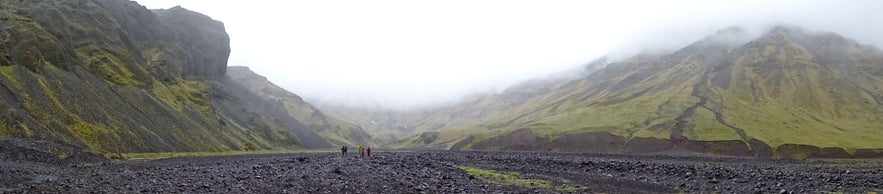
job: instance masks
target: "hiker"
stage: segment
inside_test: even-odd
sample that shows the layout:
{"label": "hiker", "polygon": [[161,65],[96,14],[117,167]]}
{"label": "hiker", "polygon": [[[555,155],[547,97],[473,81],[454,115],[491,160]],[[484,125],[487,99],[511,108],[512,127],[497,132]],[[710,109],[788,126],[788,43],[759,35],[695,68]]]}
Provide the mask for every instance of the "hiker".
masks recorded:
{"label": "hiker", "polygon": [[341,149],[342,155],[343,156],[345,156],[346,153],[348,148],[344,145],[343,145]]}
{"label": "hiker", "polygon": [[362,157],[363,155],[364,157],[364,148],[361,146],[359,146],[358,151]]}
{"label": "hiker", "polygon": [[368,157],[372,156],[370,155],[371,153],[371,148],[369,147],[368,146],[366,150]]}

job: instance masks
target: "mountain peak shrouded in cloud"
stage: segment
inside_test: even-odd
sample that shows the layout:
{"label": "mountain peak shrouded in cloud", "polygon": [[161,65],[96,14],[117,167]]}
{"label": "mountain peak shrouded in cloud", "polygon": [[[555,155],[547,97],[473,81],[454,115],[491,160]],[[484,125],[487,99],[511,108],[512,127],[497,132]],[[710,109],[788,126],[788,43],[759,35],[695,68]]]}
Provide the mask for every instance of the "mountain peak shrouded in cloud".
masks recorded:
{"label": "mountain peak shrouded in cloud", "polygon": [[883,122],[878,118],[883,110],[883,80],[883,53],[878,49],[830,32],[807,30],[798,26],[776,25],[757,33],[736,28],[725,28],[674,51],[660,54],[641,54],[610,64],[605,68],[581,79],[526,82],[512,87],[499,95],[488,95],[423,114],[417,111],[405,112],[395,116],[390,126],[408,125],[412,128],[408,136],[389,145],[410,148],[496,150],[637,153],[662,153],[677,151],[760,157],[880,157],[883,152],[879,130]]}
{"label": "mountain peak shrouded in cloud", "polygon": [[360,2],[356,1],[253,1],[139,0],[141,4],[153,9],[168,8],[177,5],[203,13],[223,22],[231,37],[230,65],[245,65],[272,81],[312,102],[402,109],[455,102],[472,92],[499,91],[522,81],[579,68],[603,56],[612,62],[629,58],[639,53],[663,54],[677,50],[713,34],[719,41],[740,42],[751,39],[780,24],[799,26],[808,32],[823,31],[834,32],[866,44],[883,45],[883,28],[873,24],[883,23],[883,16],[877,8],[883,7],[883,1],[826,1],[818,0],[754,1],[623,1],[595,2],[571,1],[549,2],[523,1],[454,1],[432,2],[390,1]]}
{"label": "mountain peak shrouded in cloud", "polygon": [[734,26],[720,30],[713,34],[708,36],[705,40],[724,43],[733,45],[745,43],[754,39],[759,36],[759,32],[751,32],[741,27]]}

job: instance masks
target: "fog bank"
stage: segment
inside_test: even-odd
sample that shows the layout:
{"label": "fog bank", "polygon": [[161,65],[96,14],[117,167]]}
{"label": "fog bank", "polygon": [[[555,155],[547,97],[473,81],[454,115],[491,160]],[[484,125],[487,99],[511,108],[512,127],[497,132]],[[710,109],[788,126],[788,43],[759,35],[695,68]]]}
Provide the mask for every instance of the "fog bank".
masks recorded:
{"label": "fog bank", "polygon": [[335,1],[269,1],[137,0],[149,8],[167,8],[177,5],[202,13],[224,22],[231,39],[232,51],[229,64],[247,66],[274,82],[314,103],[325,103],[367,107],[406,108],[453,102],[470,93],[481,91],[498,91],[510,85],[533,78],[575,69],[600,57],[607,56],[612,60],[623,59],[640,52],[661,52],[672,51],[724,28],[739,26],[752,33],[760,34],[771,26],[784,24],[803,27],[806,31],[825,31],[834,32],[866,44],[883,45],[883,14],[881,1],[823,1],[819,0],[759,1],[524,1]]}

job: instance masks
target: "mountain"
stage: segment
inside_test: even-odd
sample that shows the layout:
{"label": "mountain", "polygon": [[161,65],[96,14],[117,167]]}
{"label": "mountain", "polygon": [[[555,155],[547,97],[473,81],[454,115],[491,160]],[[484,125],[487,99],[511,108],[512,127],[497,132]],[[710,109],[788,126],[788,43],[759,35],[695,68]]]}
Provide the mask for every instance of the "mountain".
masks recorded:
{"label": "mountain", "polygon": [[[579,76],[584,76],[601,68],[607,64],[604,58],[585,65],[585,68],[564,74],[550,76],[545,78],[528,81],[512,87],[499,94],[487,93],[474,94],[464,98],[463,103],[455,106],[426,107],[407,110],[387,110],[374,108],[337,106],[325,104],[320,108],[329,114],[360,125],[377,139],[378,143],[391,145],[395,148],[421,148],[446,149],[447,145],[438,144],[428,145],[396,145],[396,141],[408,138],[409,134],[422,134],[421,141],[432,142],[428,140],[437,138],[437,131],[452,129],[462,130],[470,132],[479,131],[484,128],[477,126],[485,120],[497,118],[492,116],[499,115],[509,108],[516,106],[533,97],[550,92],[555,87]],[[463,138],[458,135],[445,136],[452,138]]]}
{"label": "mountain", "polygon": [[265,115],[271,115],[275,118],[290,118],[295,120],[289,121],[294,125],[300,123],[313,130],[304,130],[295,132],[300,137],[310,137],[316,140],[325,140],[335,145],[358,145],[377,146],[373,137],[366,132],[359,126],[325,114],[310,104],[306,102],[300,97],[270,82],[267,78],[252,72],[249,68],[242,66],[232,66],[228,68],[229,83],[224,84],[232,88],[236,88],[237,93],[241,93],[240,98],[247,102],[270,102],[262,105],[253,105],[253,107],[264,107]]}
{"label": "mountain", "polygon": [[26,1],[0,1],[0,109],[0,136],[65,144],[105,153],[135,152],[214,151],[291,148],[330,148],[341,144],[370,143],[372,138],[355,126],[327,117],[319,112],[307,116],[304,112],[314,110],[295,95],[272,90],[270,83],[253,82],[247,70],[232,68],[233,75],[228,75],[227,58],[230,52],[229,39],[223,24],[204,15],[178,7],[164,10],[149,10],[133,1],[122,0],[30,0]]}
{"label": "mountain", "polygon": [[400,120],[413,127],[411,136],[393,143],[391,147],[410,148],[475,149],[490,150],[544,150],[590,152],[638,153],[681,151],[769,157],[870,157],[883,155],[883,56],[883,52],[873,46],[860,44],[836,34],[807,32],[796,27],[779,26],[758,37],[753,37],[737,28],[725,29],[671,53],[654,55],[644,54],[611,64],[580,79],[526,83],[513,87],[502,93],[488,95],[457,105],[434,110],[424,117],[403,116],[392,120]]}

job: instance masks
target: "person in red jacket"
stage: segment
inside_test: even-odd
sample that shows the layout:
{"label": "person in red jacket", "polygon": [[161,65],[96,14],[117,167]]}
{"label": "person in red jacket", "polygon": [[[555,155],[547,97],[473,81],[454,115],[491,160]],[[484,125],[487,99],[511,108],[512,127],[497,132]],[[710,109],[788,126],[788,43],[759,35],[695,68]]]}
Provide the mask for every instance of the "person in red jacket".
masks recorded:
{"label": "person in red jacket", "polygon": [[370,157],[371,155],[371,149],[369,146],[366,150],[368,156]]}

